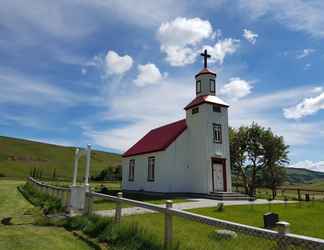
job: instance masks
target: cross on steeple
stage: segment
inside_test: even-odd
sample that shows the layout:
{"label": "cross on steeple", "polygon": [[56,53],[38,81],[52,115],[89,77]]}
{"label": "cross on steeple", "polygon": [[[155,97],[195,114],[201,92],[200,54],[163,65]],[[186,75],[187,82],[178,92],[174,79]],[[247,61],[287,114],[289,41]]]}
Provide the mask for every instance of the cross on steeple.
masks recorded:
{"label": "cross on steeple", "polygon": [[207,58],[210,58],[212,56],[207,53],[207,48],[206,50],[205,48],[204,53],[199,54],[204,57],[204,68],[207,68]]}

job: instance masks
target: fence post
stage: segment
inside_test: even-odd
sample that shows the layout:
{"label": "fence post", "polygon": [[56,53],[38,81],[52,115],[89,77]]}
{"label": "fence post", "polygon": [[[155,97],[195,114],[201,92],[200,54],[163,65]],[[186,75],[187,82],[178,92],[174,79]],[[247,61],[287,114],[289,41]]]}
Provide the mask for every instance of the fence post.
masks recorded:
{"label": "fence post", "polygon": [[301,194],[300,189],[297,189],[298,197],[298,201],[301,201]]}
{"label": "fence post", "polygon": [[279,238],[278,243],[278,248],[279,250],[283,250],[288,249],[289,244],[287,244],[287,241],[285,239],[285,234],[289,233],[290,230],[289,229],[290,223],[284,221],[280,221],[276,223],[278,233],[283,237],[281,237]]}
{"label": "fence post", "polygon": [[91,215],[92,211],[92,197],[90,192],[86,192],[86,197],[85,206],[84,213],[88,215]]}
{"label": "fence post", "polygon": [[172,245],[172,237],[173,227],[172,220],[172,216],[169,212],[168,209],[172,208],[173,202],[172,200],[167,200],[166,203],[165,221],[165,230],[164,241],[164,245],[165,249],[171,249]]}
{"label": "fence post", "polygon": [[[116,203],[115,216],[115,221],[116,223],[120,223],[121,219],[122,211],[122,201],[118,200]],[[122,192],[118,192],[117,194],[118,198],[122,198]]]}

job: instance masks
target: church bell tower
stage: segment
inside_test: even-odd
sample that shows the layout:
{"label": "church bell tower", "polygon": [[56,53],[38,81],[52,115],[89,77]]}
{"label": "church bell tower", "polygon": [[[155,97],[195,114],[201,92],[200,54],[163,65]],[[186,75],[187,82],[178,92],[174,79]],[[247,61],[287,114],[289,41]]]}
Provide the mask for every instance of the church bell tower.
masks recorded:
{"label": "church bell tower", "polygon": [[216,81],[215,83],[216,78],[216,74],[208,69],[207,66],[207,59],[211,57],[207,52],[207,50],[204,50],[204,53],[200,53],[202,54],[200,55],[204,57],[204,67],[199,73],[195,75],[196,83],[196,96],[201,96],[210,95],[215,96],[216,94]]}
{"label": "church bell tower", "polygon": [[208,69],[207,64],[207,59],[211,57],[205,49],[201,55],[204,59],[204,67],[199,73],[195,75],[196,87],[196,97],[184,108],[186,112],[186,122],[188,129],[188,155],[192,156],[191,165],[192,176],[196,176],[197,181],[192,184],[194,186],[195,192],[202,193],[230,192],[231,190],[231,179],[228,124],[228,109],[229,105],[216,95],[216,74]]}

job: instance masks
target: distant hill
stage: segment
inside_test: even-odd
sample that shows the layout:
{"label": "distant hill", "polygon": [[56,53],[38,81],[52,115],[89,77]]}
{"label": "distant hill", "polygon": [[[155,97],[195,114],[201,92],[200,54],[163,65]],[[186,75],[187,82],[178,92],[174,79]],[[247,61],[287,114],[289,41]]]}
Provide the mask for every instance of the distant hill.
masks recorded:
{"label": "distant hill", "polygon": [[314,183],[320,181],[324,181],[324,173],[320,172],[318,172],[306,169],[298,168],[289,168],[288,166],[287,170],[288,182],[291,184],[305,184]]}
{"label": "distant hill", "polygon": [[[0,136],[0,174],[8,177],[23,178],[27,176],[34,167],[38,168],[42,170],[44,176],[51,176],[55,168],[56,176],[67,178],[72,177],[74,156],[75,148],[55,145],[20,139]],[[92,151],[91,158],[91,174],[95,174],[104,168],[117,166],[121,164],[121,155],[99,151]],[[79,162],[79,176],[83,176],[85,165],[84,157],[82,157]]]}

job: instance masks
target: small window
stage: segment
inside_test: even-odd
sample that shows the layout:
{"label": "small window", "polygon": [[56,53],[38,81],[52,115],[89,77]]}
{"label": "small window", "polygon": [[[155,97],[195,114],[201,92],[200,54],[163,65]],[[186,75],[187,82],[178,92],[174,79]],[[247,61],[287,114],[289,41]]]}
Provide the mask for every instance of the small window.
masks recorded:
{"label": "small window", "polygon": [[218,105],[213,105],[213,112],[219,112],[220,114],[221,110],[221,107]]}
{"label": "small window", "polygon": [[200,113],[199,112],[199,107],[196,107],[192,109],[192,114]]}
{"label": "small window", "polygon": [[210,79],[210,91],[211,93],[215,93],[215,80],[214,79]]}
{"label": "small window", "polygon": [[196,93],[198,93],[196,94],[201,93],[201,81],[199,80],[197,81],[196,82]]}
{"label": "small window", "polygon": [[129,176],[128,180],[130,181],[134,181],[134,177],[135,175],[134,176],[135,171],[134,173],[135,167],[135,159],[131,159],[129,162]]}
{"label": "small window", "polygon": [[155,177],[155,157],[149,157],[148,160],[148,181],[154,181]]}
{"label": "small window", "polygon": [[219,124],[213,124],[213,139],[214,143],[222,143],[222,126]]}

